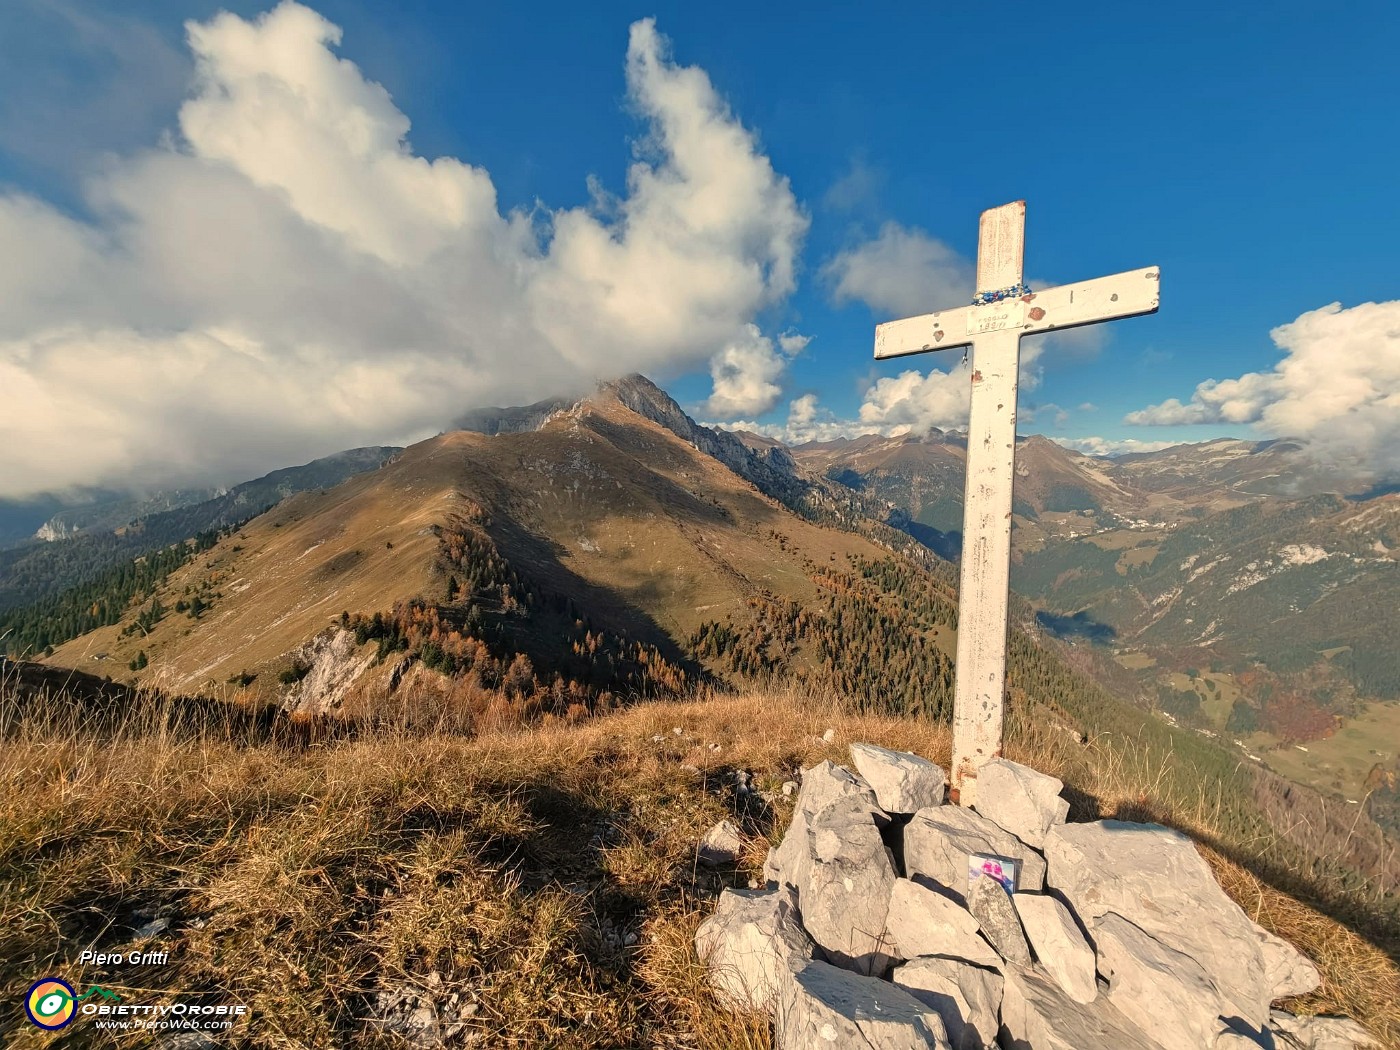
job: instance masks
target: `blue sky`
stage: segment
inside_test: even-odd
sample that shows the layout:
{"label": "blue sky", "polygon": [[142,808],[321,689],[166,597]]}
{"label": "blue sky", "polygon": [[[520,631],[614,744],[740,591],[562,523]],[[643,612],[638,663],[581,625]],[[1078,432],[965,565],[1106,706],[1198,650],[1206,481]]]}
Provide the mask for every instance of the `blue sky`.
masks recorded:
{"label": "blue sky", "polygon": [[[48,308],[0,308],[0,375],[38,406],[93,361],[169,376],[172,362],[202,361],[167,400],[140,393],[144,423],[93,409],[79,435],[14,415],[0,437],[36,453],[0,483],[0,496],[34,492],[58,442],[61,484],[158,483],[246,471],[345,442],[412,438],[452,401],[405,409],[420,387],[375,374],[321,322],[371,303],[384,269],[422,268],[353,329],[405,349],[401,369],[423,371],[409,350],[451,355],[456,337],[477,357],[432,376],[455,400],[520,398],[618,362],[652,373],[702,419],[753,421],[792,438],[953,423],[963,382],[951,354],[874,363],[871,344],[875,321],[961,302],[981,208],[1027,199],[1027,275],[1056,284],[1153,264],[1163,268],[1162,311],[1034,350],[1022,397],[1029,430],[1108,449],[1120,444],[1295,433],[1389,468],[1400,408],[1400,326],[1394,270],[1400,94],[1394,54],[1400,11],[1390,4],[960,5],[892,4],[872,16],[847,5],[613,4],[311,3],[311,10],[344,33],[323,43],[256,21],[272,4],[130,2],[119,17],[83,0],[18,0],[0,14],[0,199],[40,260],[44,292],[0,258],[0,298],[41,295]],[[402,232],[424,218],[373,195],[418,194],[371,156],[352,192],[339,152],[278,158],[333,127],[365,91],[395,153],[471,165],[444,200],[494,201],[492,248]],[[690,75],[707,77],[725,117],[747,135],[729,173],[667,160],[665,136],[689,133]],[[614,258],[598,244],[642,214],[627,174],[649,132],[656,181],[690,193],[683,204],[649,211],[648,246],[687,215],[678,243]],[[356,66],[280,140],[256,123],[279,118],[260,84],[320,62],[323,50]],[[483,296],[474,318],[493,307],[520,266],[546,269],[522,295],[530,306],[481,324],[454,313],[400,330],[384,318],[466,295],[431,276],[449,268]],[[219,297],[252,269],[314,258],[308,242],[345,237],[323,283],[270,308],[271,286]],[[309,370],[261,413],[231,404],[194,412],[203,387],[274,382],[247,363],[294,360]],[[637,286],[614,291],[628,317],[657,313],[656,330],[631,332],[615,356],[607,348],[607,316],[578,319],[569,310],[610,281],[622,269]],[[199,82],[184,22],[209,25],[221,9],[268,30],[245,54],[235,21],[208,35]],[[156,258],[183,206],[194,216],[248,214]],[[327,377],[329,408],[288,429],[275,407],[317,399],[314,376]],[[294,246],[271,257],[236,236],[266,222]],[[677,283],[733,290],[731,304],[648,282],[674,264]],[[551,246],[564,214],[593,215],[567,255]],[[704,226],[703,203],[750,191],[718,229]],[[197,427],[213,426],[219,440],[169,455],[170,444]],[[633,23],[650,16],[668,45],[628,35]],[[530,348],[513,367],[509,349],[528,312]],[[164,289],[226,265],[185,297]],[[134,258],[140,289],[127,290],[116,262]],[[720,397],[712,374],[730,367],[729,397]],[[292,218],[250,198],[291,200]],[[412,124],[395,148],[396,113]],[[303,186],[317,163],[330,175]]]}

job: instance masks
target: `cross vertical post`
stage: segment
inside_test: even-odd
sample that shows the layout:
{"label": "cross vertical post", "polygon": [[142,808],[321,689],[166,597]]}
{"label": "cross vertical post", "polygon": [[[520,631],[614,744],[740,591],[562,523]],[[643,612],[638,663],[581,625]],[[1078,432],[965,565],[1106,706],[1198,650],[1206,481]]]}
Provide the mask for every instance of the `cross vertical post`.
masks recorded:
{"label": "cross vertical post", "polygon": [[970,345],[972,349],[970,418],[968,427],[953,728],[952,796],[962,805],[975,805],[977,770],[1001,753],[1004,715],[1015,443],[1020,339],[1024,335],[1157,311],[1159,300],[1159,269],[1152,267],[1034,293],[1023,282],[1025,201],[1016,201],[981,213],[977,265],[977,292],[971,306],[880,324],[876,329],[875,358],[882,359]]}
{"label": "cross vertical post", "polygon": [[[952,786],[961,803],[971,805],[977,769],[1001,753],[1004,707],[1008,621],[1010,548],[1020,337],[1017,329],[1006,328],[986,333],[974,344],[964,499],[964,521],[960,579],[953,732]],[[1022,282],[1025,203],[1017,202],[981,214],[977,264],[977,291],[1019,288]]]}

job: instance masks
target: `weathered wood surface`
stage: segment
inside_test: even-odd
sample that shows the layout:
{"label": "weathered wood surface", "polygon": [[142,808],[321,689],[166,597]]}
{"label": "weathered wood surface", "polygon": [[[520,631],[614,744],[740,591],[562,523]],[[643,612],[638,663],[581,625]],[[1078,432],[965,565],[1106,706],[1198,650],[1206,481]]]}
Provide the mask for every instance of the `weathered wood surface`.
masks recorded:
{"label": "weathered wood surface", "polygon": [[879,324],[876,329],[875,359],[884,359],[971,345],[977,334],[1015,328],[1023,335],[1065,329],[1108,320],[1154,312],[1159,306],[1159,275],[1156,267],[1148,267],[1102,278],[1033,292],[1018,298],[984,306],[967,306]]}

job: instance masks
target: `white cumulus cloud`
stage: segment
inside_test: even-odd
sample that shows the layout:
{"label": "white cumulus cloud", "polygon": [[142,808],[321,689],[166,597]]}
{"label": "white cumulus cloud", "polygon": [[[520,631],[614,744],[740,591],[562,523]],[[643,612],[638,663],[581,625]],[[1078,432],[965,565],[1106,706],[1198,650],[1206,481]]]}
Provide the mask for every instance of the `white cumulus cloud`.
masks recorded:
{"label": "white cumulus cloud", "polygon": [[1174,398],[1127,415],[1124,422],[1138,425],[1204,423],[1252,424],[1262,435],[1301,438],[1315,459],[1328,464],[1386,477],[1400,476],[1400,300],[1343,308],[1339,302],[1303,314],[1269,333],[1283,355],[1272,371],[1247,373],[1234,379],[1202,381],[1186,403]]}
{"label": "white cumulus cloud", "polygon": [[1268,373],[1247,373],[1235,379],[1205,381],[1199,384],[1188,404],[1174,398],[1125,415],[1124,422],[1133,425],[1180,425],[1204,423],[1258,423],[1265,409],[1282,391],[1279,375]]}
{"label": "white cumulus cloud", "polygon": [[966,430],[970,401],[970,377],[967,370],[959,368],[950,373],[935,370],[925,373],[912,369],[893,377],[882,377],[867,388],[855,418],[840,418],[813,393],[805,394],[789,403],[786,422],[769,424],[741,420],[724,424],[726,428],[748,430],[792,444],[871,434],[894,436],[911,433],[924,434],[935,428],[945,430]]}
{"label": "white cumulus cloud", "polygon": [[[866,388],[855,418],[842,418],[823,405],[815,394],[806,394],[790,402],[788,419],[782,423],[762,423],[751,420],[737,420],[722,425],[729,429],[744,429],[792,444],[871,434],[890,436],[928,433],[931,429],[964,431],[968,428],[971,400],[971,361],[952,366],[948,371],[907,369],[895,376],[880,377]],[[1022,390],[1035,389],[1041,379],[1038,364],[1044,344],[1029,340],[1023,342],[1019,385]],[[1055,411],[1057,426],[1068,416],[1058,405],[1041,406]],[[1027,421],[1035,414],[1027,411]]]}
{"label": "white cumulus cloud", "polygon": [[832,297],[839,304],[861,300],[877,312],[894,318],[915,315],[968,302],[974,293],[975,273],[973,264],[940,240],[922,230],[887,221],[876,237],[843,250],[825,264],[821,273],[830,285]]}
{"label": "white cumulus cloud", "polygon": [[793,332],[783,333],[776,341],[763,335],[757,325],[748,324],[741,334],[711,359],[710,366],[714,392],[704,405],[705,412],[720,418],[764,414],[776,404],[783,392],[780,383],[790,358],[804,349],[811,338]]}
{"label": "white cumulus cloud", "polygon": [[789,403],[786,422],[766,424],[750,420],[738,420],[717,425],[729,430],[744,430],[776,439],[791,446],[813,441],[828,441],[870,433],[881,433],[876,427],[862,425],[858,420],[840,419],[827,407],[821,404],[817,394],[807,392]]}
{"label": "white cumulus cloud", "polygon": [[[490,173],[461,159],[419,157],[408,142],[409,122],[384,89],[337,52],[341,30],[313,10],[290,1],[251,21],[226,13],[186,25],[196,76],[166,144],[106,162],[85,184],[91,220],[77,220],[32,195],[0,191],[0,448],[0,496],[14,497],[84,485],[155,486],[240,478],[356,444],[412,440],[433,432],[468,406],[526,401],[633,370],[678,374],[754,339],[753,319],[789,296],[808,219],[790,189],[699,68],[678,66],[651,19],[632,25],[625,63],[628,102],[644,122],[624,193],[600,207],[501,213]],[[775,356],[792,355],[780,337]]]}

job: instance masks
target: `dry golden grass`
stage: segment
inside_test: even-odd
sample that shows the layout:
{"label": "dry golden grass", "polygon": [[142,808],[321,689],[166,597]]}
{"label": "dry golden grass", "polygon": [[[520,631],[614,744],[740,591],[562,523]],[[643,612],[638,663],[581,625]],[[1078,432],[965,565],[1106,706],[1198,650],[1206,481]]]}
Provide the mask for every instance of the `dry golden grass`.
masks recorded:
{"label": "dry golden grass", "polygon": [[[767,1022],[717,1008],[690,944],[722,887],[747,884],[791,814],[780,785],[823,757],[845,762],[849,743],[863,739],[948,761],[948,727],[904,718],[859,713],[788,690],[758,694],[644,705],[582,723],[498,730],[472,738],[394,728],[310,741],[182,715],[179,707],[153,698],[114,721],[86,717],[58,703],[21,709],[9,698],[0,719],[0,987],[12,1003],[35,978],[55,972],[82,987],[99,983],[137,1002],[160,1002],[182,994],[253,1007],[236,1041],[250,1047],[405,1046],[374,1019],[378,992],[412,988],[433,1004],[458,994],[467,1046],[768,1048]],[[1255,879],[1233,862],[1206,850],[1229,893],[1260,920],[1318,960],[1327,983],[1299,1009],[1348,1012],[1394,1042],[1400,991],[1394,962],[1353,933]],[[1014,729],[1010,754],[1063,776],[1076,790],[1077,807],[1116,813],[1122,804],[1166,806],[1163,771],[1039,723]],[[101,971],[77,964],[81,949],[131,950],[137,911],[166,913],[172,925],[141,947],[171,952],[168,966]],[[741,824],[750,846],[738,870],[712,871],[696,864],[696,843],[710,824],[727,817]],[[0,1038],[15,1046],[44,1046],[49,1038],[10,1015],[0,1025]],[[735,769],[748,769],[772,805],[746,804],[727,788]],[[1211,803],[1203,795],[1197,808],[1171,803],[1178,822],[1210,831]],[[62,1045],[84,1045],[80,1020]]]}

